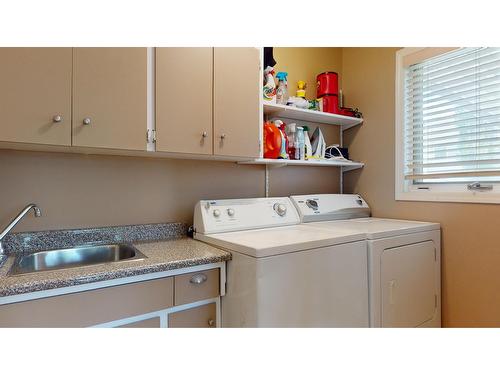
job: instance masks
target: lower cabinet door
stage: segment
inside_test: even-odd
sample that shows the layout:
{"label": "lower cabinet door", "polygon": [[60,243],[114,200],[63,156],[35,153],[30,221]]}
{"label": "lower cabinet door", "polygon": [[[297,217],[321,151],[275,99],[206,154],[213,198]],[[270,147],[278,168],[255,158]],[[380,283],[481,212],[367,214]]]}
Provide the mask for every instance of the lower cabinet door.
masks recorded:
{"label": "lower cabinet door", "polygon": [[173,277],[164,278],[109,287],[69,294],[15,303],[0,306],[0,327],[35,328],[71,328],[92,326],[130,317],[137,316],[173,307]]}
{"label": "lower cabinet door", "polygon": [[216,302],[208,304],[181,311],[169,314],[168,319],[168,324],[169,328],[212,328],[216,327]]}
{"label": "lower cabinet door", "polygon": [[160,317],[155,317],[143,320],[142,320],[127,324],[119,326],[114,327],[116,328],[160,328],[161,326],[160,321]]}

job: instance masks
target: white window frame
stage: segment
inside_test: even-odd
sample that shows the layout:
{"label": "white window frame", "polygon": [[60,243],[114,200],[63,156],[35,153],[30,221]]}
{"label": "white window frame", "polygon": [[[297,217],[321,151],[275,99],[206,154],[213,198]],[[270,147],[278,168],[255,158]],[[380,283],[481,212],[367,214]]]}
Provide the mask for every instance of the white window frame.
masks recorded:
{"label": "white window frame", "polygon": [[488,203],[500,204],[500,183],[491,183],[487,182],[484,184],[493,185],[493,189],[488,191],[471,191],[467,189],[467,183],[422,184],[417,187],[408,180],[404,179],[404,75],[405,71],[404,66],[404,59],[409,55],[415,54],[429,57],[436,56],[452,49],[434,48],[412,48],[399,49],[396,53],[395,102],[395,200],[400,201],[424,201],[447,202]]}

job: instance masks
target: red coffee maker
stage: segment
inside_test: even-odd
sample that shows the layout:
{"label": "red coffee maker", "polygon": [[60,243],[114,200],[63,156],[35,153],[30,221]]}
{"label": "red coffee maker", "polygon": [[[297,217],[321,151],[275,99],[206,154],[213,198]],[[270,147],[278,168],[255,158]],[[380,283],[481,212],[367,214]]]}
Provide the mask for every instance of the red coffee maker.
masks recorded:
{"label": "red coffee maker", "polygon": [[338,96],[339,92],[338,85],[338,73],[334,72],[325,72],[317,75],[317,98],[320,99],[321,97],[322,105],[322,111],[331,113],[338,114],[340,110],[339,107],[339,100]]}

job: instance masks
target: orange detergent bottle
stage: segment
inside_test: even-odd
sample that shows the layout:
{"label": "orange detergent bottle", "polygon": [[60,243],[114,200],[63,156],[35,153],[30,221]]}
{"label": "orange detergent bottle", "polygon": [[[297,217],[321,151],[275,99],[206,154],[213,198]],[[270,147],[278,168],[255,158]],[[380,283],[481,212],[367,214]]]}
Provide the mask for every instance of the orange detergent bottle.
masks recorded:
{"label": "orange detergent bottle", "polygon": [[264,124],[264,130],[263,134],[264,138],[264,158],[275,159],[279,157],[281,149],[282,140],[281,135],[281,131],[272,122],[266,121]]}

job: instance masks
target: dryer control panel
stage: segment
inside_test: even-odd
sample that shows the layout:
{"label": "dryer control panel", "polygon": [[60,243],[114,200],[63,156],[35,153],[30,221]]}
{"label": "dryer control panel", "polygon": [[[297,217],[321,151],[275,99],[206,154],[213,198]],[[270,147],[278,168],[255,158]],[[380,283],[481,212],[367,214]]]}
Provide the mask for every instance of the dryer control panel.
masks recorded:
{"label": "dryer control panel", "polygon": [[299,213],[301,222],[312,222],[319,221],[340,220],[368,217],[370,216],[370,209],[368,205],[360,195],[356,194],[318,194],[314,195],[304,195],[290,196]]}
{"label": "dryer control panel", "polygon": [[299,224],[300,220],[296,208],[289,198],[284,197],[280,198],[261,198],[239,199],[209,200],[203,200],[198,202],[195,207],[194,218],[194,229],[196,233],[207,234],[234,231],[265,228],[280,226]]}

